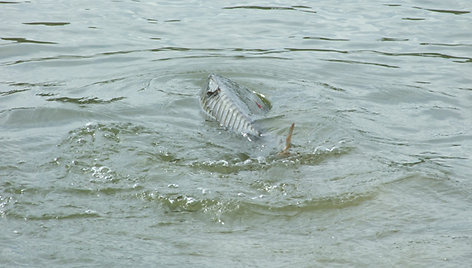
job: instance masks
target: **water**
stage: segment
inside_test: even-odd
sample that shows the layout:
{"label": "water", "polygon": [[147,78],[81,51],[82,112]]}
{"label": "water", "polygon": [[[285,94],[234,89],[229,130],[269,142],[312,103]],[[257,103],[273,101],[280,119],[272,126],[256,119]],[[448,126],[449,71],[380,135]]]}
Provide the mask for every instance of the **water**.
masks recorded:
{"label": "water", "polygon": [[[0,1],[0,153],[0,267],[32,266],[105,266],[288,267],[366,267],[465,267],[472,259],[471,161],[472,141],[472,36],[472,8],[468,0],[456,1],[401,1],[380,3],[351,1],[265,1],[247,4],[236,1],[203,2],[199,1]],[[271,136],[284,138],[292,121],[296,123],[291,156],[277,157],[278,140],[253,142],[220,128],[216,122],[206,121],[198,102],[198,92],[210,72],[219,73],[265,95],[273,106],[266,121]]]}

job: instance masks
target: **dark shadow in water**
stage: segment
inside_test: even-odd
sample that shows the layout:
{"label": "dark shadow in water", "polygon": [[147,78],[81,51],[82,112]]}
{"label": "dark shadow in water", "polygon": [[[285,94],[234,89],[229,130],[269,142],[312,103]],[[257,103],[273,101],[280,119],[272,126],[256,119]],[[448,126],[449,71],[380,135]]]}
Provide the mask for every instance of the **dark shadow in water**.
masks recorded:
{"label": "dark shadow in water", "polygon": [[118,101],[125,99],[125,97],[119,97],[113,98],[109,100],[103,100],[96,97],[91,97],[93,98],[87,97],[76,98],[64,97],[59,97],[57,98],[50,98],[46,100],[49,101],[55,101],[68,103],[79,104],[81,105],[86,104],[106,104]]}
{"label": "dark shadow in water", "polygon": [[175,57],[163,58],[152,60],[155,61],[167,61],[171,60],[188,59],[212,58],[217,58],[221,59],[225,58],[236,59],[269,59],[288,60],[292,60],[289,58],[284,57],[266,56],[254,56],[236,55],[232,56],[214,55],[203,55],[199,56],[189,56]]}
{"label": "dark shadow in water", "polygon": [[297,11],[311,13],[317,13],[309,7],[305,6],[293,6],[289,7],[277,6],[263,6],[247,5],[243,5],[241,6],[237,6],[225,7],[222,9],[230,9],[228,10],[235,9],[246,9],[265,10],[282,10]]}
{"label": "dark shadow in water", "polygon": [[[454,56],[441,53],[423,52],[400,53],[395,53],[385,52],[373,50],[363,50],[366,51],[371,52],[387,56],[407,56],[426,57],[437,57],[449,59],[451,59],[472,60],[472,58],[466,57]],[[358,51],[361,52],[363,51]]]}
{"label": "dark shadow in water", "polygon": [[[357,53],[370,52],[386,56],[405,56],[428,57],[439,57],[449,59],[457,59],[469,61],[472,60],[472,58],[460,56],[454,56],[441,53],[425,52],[418,52],[396,53],[386,52],[374,50],[354,50],[350,51],[344,50],[324,49],[312,48],[285,48],[286,51],[293,52],[331,52],[345,54],[352,54]],[[397,66],[386,65],[385,67],[397,68]],[[394,40],[397,41],[407,41],[405,40]],[[382,41],[388,41],[386,40],[379,40]],[[392,40],[387,40],[390,41]],[[466,46],[468,45],[463,45]]]}
{"label": "dark shadow in water", "polygon": [[30,90],[33,88],[40,87],[55,87],[60,86],[60,84],[54,83],[46,83],[48,82],[42,83],[37,83],[17,82],[0,82],[2,84],[6,84],[11,87],[15,87],[18,89],[13,89],[5,91],[0,91],[0,96],[5,96],[23,92]]}
{"label": "dark shadow in water", "polygon": [[302,38],[304,39],[313,40],[330,41],[350,41],[350,39],[334,38],[318,37],[305,36],[305,37]]}
{"label": "dark shadow in water", "polygon": [[409,41],[409,39],[401,38],[396,38],[384,37],[380,39],[377,40],[380,41],[384,42],[393,41]]}
{"label": "dark shadow in water", "polygon": [[70,24],[69,22],[30,22],[28,23],[24,23],[22,24],[29,25],[36,25],[53,26],[62,26]]}
{"label": "dark shadow in water", "polygon": [[465,11],[449,10],[435,9],[431,9],[419,7],[414,6],[416,7],[412,7],[414,8],[429,11],[433,12],[446,13],[450,13],[456,15],[461,15],[466,14],[471,12],[469,11]]}
{"label": "dark shadow in water", "polygon": [[23,92],[26,91],[30,90],[28,89],[18,89],[18,90],[2,91],[0,91],[0,96],[4,96],[11,95],[17,93]]}
{"label": "dark shadow in water", "polygon": [[455,43],[451,44],[447,43],[431,43],[423,42],[419,44],[421,45],[428,46],[438,46],[455,47],[463,47],[461,46],[468,47],[472,47],[472,44],[465,44]]}
{"label": "dark shadow in water", "polygon": [[350,53],[350,51],[343,50],[327,49],[309,48],[285,48],[285,50],[292,52],[311,52],[309,51],[316,52],[330,52],[341,53],[345,54],[346,53]]}
{"label": "dark shadow in water", "polygon": [[10,41],[14,41],[18,43],[27,43],[44,44],[59,44],[55,42],[44,41],[40,41],[34,40],[18,37],[13,37],[11,38],[0,38],[3,40]]}
{"label": "dark shadow in water", "polygon": [[406,18],[402,18],[402,20],[406,20],[417,21],[421,21],[426,19],[424,18],[419,18],[405,17]]}
{"label": "dark shadow in water", "polygon": [[31,83],[25,82],[13,82],[9,83],[10,86],[23,87],[55,87],[64,85],[62,83],[50,82]]}
{"label": "dark shadow in water", "polygon": [[359,61],[345,60],[330,59],[326,59],[325,61],[334,62],[338,62],[352,64],[356,64],[371,65],[383,67],[390,68],[400,68],[399,66],[383,64],[378,63],[364,62]]}

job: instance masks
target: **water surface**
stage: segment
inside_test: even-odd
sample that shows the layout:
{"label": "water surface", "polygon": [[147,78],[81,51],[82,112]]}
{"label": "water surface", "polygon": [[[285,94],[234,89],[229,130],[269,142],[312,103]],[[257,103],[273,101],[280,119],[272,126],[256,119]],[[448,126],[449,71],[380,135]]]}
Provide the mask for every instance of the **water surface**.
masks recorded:
{"label": "water surface", "polygon": [[[429,267],[433,266],[464,267],[472,258],[472,192],[470,154],[472,150],[472,66],[471,7],[468,1],[439,2],[407,1],[379,3],[335,1],[284,1],[244,4],[234,0],[206,3],[199,1],[105,1],[1,1],[0,37],[0,221],[2,226],[0,258],[1,266],[190,266],[203,267],[246,266],[263,267],[398,266]],[[205,119],[198,102],[198,93],[209,73],[222,74],[268,97],[273,107],[264,123],[273,139],[251,142]],[[275,156],[292,121],[296,123],[291,156],[283,158]]]}

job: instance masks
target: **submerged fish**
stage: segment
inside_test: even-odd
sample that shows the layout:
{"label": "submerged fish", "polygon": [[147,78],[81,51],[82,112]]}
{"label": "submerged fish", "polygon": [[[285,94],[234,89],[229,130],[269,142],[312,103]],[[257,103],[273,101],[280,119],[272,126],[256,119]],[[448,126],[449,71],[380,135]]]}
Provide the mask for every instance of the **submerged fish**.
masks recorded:
{"label": "submerged fish", "polygon": [[[203,87],[200,93],[200,100],[202,108],[209,117],[217,121],[222,126],[226,128],[242,135],[250,140],[263,134],[261,129],[255,122],[263,117],[271,108],[270,102],[261,94],[255,92],[225,77],[215,74],[210,74],[207,80],[206,87]],[[287,154],[290,147],[294,124],[289,129],[289,134],[286,139],[286,145],[280,154]]]}

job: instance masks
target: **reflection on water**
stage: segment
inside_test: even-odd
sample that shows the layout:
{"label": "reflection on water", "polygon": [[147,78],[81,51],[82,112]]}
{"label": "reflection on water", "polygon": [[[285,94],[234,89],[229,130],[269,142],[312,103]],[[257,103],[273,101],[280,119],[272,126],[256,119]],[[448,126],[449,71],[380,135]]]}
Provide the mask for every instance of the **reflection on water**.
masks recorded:
{"label": "reflection on water", "polygon": [[[464,0],[452,3],[397,3],[319,2],[241,4],[233,1],[202,4],[198,1],[177,2],[125,1],[108,3],[59,1],[52,4],[28,1],[1,1],[3,19],[0,28],[0,146],[0,219],[4,228],[1,235],[0,266],[113,266],[120,265],[203,266],[278,266],[285,262],[300,266],[463,266],[469,263],[471,235],[470,191],[471,111],[471,65],[470,9]],[[209,73],[219,73],[267,96],[273,107],[262,122],[267,132],[263,138],[252,142],[205,119],[198,101],[198,93]],[[296,123],[291,154],[283,158],[278,155],[291,122]]]}

